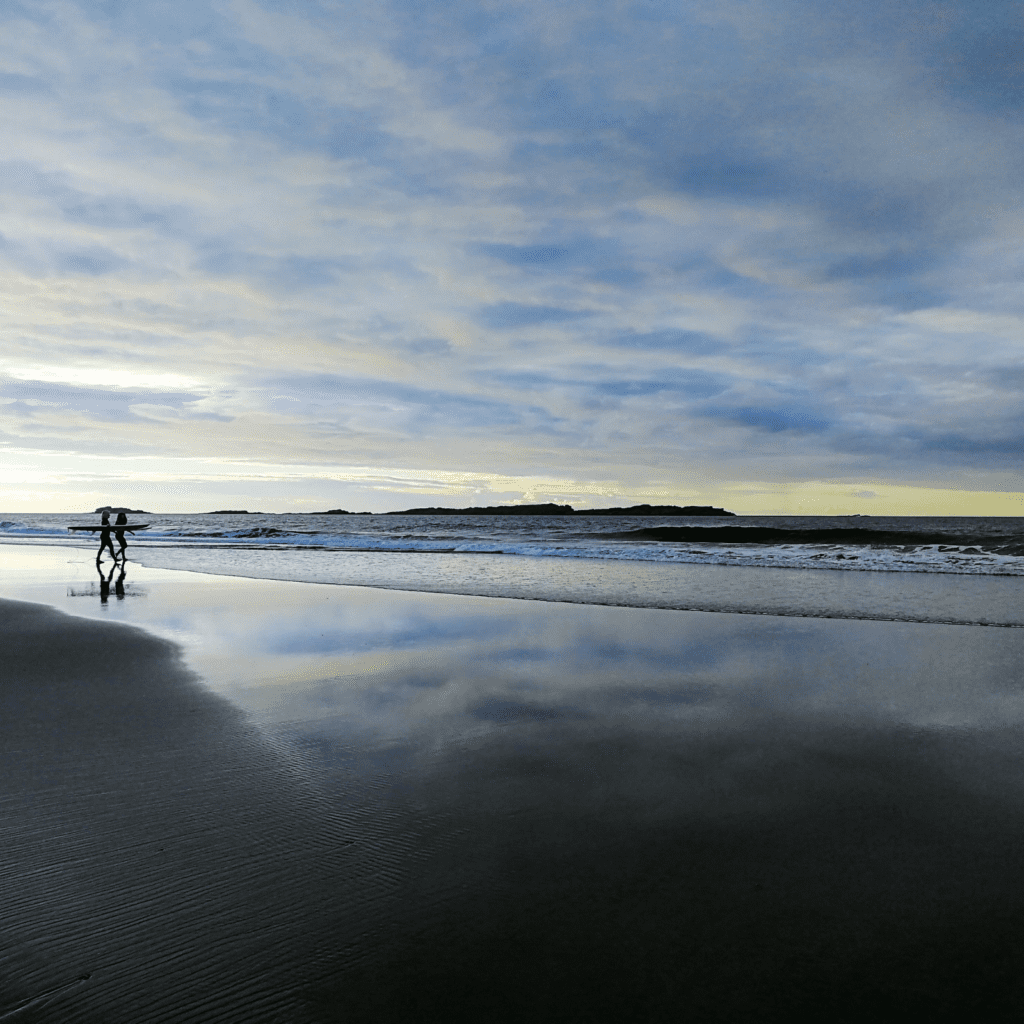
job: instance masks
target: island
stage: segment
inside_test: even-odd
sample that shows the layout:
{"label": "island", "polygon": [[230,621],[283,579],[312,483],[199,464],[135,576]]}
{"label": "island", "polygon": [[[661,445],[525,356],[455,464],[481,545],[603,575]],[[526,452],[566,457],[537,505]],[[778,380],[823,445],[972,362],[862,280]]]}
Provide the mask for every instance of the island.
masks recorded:
{"label": "island", "polygon": [[252,514],[247,510],[216,510],[205,514],[212,515],[229,515]]}
{"label": "island", "polygon": [[455,508],[433,507],[420,508],[384,513],[386,515],[499,515],[544,516],[551,515],[568,516],[733,516],[737,514],[723,509],[709,506],[676,506],[672,505],[654,506],[644,504],[624,508],[590,509],[575,510],[571,505],[545,503],[502,506],[474,507],[459,509]]}
{"label": "island", "polygon": [[111,513],[140,514],[147,515],[152,514],[142,510],[134,509],[123,507],[104,506],[96,509],[94,513],[99,514],[106,512]]}
{"label": "island", "polygon": [[640,504],[636,506],[586,510],[577,510],[573,514],[583,516],[736,516],[737,514],[724,509],[710,506],[685,506]]}

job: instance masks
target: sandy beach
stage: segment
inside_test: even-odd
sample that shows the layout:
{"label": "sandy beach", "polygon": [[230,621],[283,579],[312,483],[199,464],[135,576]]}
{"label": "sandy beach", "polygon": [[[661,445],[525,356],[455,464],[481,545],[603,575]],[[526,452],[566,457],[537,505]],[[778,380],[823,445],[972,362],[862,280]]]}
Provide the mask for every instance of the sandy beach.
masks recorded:
{"label": "sandy beach", "polygon": [[837,1020],[893,1019],[922,1012],[941,1019],[1011,1019],[1019,1007],[1022,907],[1021,630],[596,607],[219,577],[129,565],[121,590],[101,594],[87,555],[6,547],[0,620],[4,910],[0,923],[0,1020],[52,1022],[231,1021],[778,1021],[809,1012]]}
{"label": "sandy beach", "polygon": [[353,840],[345,821],[307,791],[235,708],[197,683],[168,643],[128,627],[93,623],[25,603],[2,603],[5,658],[3,698],[4,826],[3,1019],[81,1021],[299,1019],[296,991],[315,949],[295,947],[296,938],[333,910],[372,898],[374,883],[351,857]]}

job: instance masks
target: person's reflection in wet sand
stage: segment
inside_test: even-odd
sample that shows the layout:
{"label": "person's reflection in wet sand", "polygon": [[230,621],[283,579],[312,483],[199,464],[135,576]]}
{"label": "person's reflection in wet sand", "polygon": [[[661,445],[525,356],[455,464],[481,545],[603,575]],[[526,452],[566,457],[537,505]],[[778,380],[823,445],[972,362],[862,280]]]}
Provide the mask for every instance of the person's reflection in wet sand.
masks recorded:
{"label": "person's reflection in wet sand", "polygon": [[96,559],[98,565],[101,561],[104,549],[109,548],[111,556],[116,560],[117,556],[114,550],[111,538],[111,529],[109,521],[109,512],[104,512],[102,516],[100,535],[100,545]]}
{"label": "person's reflection in wet sand", "polygon": [[115,582],[115,591],[117,600],[124,600],[125,596],[125,585],[124,583],[126,571],[126,567],[124,559],[122,559],[120,572]]}
{"label": "person's reflection in wet sand", "polygon": [[[125,537],[125,529],[115,529],[114,532],[120,547],[119,554],[123,561],[125,555],[127,544]],[[122,512],[117,515],[116,526],[122,527],[127,526],[127,518],[126,513]],[[112,545],[111,550],[113,551]]]}
{"label": "person's reflection in wet sand", "polygon": [[[109,573],[105,575],[103,571],[100,567],[99,559],[97,559],[97,569],[100,580],[100,599],[102,604],[106,604],[109,598],[111,581],[117,568],[117,564],[116,560]],[[124,574],[123,570],[115,586],[115,590],[119,599],[123,599],[124,593],[124,587],[123,582]]]}

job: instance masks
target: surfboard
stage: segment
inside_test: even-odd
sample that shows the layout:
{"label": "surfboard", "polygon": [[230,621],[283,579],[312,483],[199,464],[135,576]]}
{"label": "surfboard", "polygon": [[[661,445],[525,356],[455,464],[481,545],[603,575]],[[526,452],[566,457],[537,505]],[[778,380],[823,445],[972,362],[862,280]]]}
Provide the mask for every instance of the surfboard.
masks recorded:
{"label": "surfboard", "polygon": [[96,526],[67,526],[68,531],[74,531],[97,532],[106,529],[113,531],[121,530],[125,532],[132,533],[138,530],[148,529],[150,524],[130,524],[124,525],[110,524],[107,526],[100,525]]}

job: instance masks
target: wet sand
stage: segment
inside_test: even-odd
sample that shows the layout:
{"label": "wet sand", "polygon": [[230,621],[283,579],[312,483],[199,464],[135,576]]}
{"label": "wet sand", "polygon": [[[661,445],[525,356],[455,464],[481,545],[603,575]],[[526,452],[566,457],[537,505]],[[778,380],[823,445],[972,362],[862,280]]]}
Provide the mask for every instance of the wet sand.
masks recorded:
{"label": "wet sand", "polygon": [[668,1021],[780,1020],[811,1013],[834,1020],[1016,1018],[1022,993],[1024,938],[1023,634],[1018,630],[568,606],[208,577],[129,567],[124,600],[101,598],[53,567],[7,576],[6,593],[83,611],[77,615],[22,601],[0,601],[0,699],[3,913],[0,917],[0,1021]]}
{"label": "wet sand", "polygon": [[[373,875],[353,855],[352,822],[301,787],[241,712],[197,683],[168,643],[129,627],[89,622],[30,604],[4,602],[0,608],[3,650],[3,910],[0,1020],[99,1021],[301,1019],[298,990],[309,973],[304,929],[322,930],[324,917],[342,923],[344,909],[365,905],[375,891]],[[356,828],[365,843],[366,824]]]}

